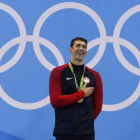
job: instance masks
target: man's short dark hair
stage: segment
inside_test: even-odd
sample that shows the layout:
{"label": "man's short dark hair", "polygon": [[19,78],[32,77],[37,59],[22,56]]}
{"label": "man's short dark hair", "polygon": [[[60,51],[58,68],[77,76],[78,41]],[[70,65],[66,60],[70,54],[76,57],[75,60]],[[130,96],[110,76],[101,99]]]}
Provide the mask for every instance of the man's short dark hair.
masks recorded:
{"label": "man's short dark hair", "polygon": [[76,41],[80,40],[81,41],[85,42],[87,46],[87,40],[81,37],[77,37],[71,40],[70,48],[71,46],[72,48],[75,42]]}

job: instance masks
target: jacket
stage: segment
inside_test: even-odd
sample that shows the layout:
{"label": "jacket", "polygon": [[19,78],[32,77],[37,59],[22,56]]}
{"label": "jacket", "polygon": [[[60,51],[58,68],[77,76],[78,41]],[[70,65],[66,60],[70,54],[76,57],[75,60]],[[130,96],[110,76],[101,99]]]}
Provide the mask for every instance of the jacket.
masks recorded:
{"label": "jacket", "polygon": [[[95,71],[85,66],[84,78],[84,82],[86,80],[89,82],[86,87],[94,87],[94,92],[88,97],[84,98],[85,94],[83,90],[77,91],[75,84],[74,77],[67,63],[63,65],[53,69],[50,76],[49,87],[50,99],[51,103],[55,110],[55,125],[53,135],[56,136],[57,134],[78,135],[89,135],[94,134],[94,120],[98,115],[102,109],[103,91],[102,81],[100,75]],[[80,78],[84,70],[84,65],[80,66],[77,66],[73,64],[72,65],[79,85],[80,81]],[[77,101],[82,98],[85,100],[81,103],[77,103]]]}

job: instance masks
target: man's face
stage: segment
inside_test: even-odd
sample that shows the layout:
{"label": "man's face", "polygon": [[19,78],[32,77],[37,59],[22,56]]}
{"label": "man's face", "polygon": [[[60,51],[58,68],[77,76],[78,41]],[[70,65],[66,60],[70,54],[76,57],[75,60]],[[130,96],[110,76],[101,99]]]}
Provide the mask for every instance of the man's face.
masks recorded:
{"label": "man's face", "polygon": [[75,41],[73,47],[69,47],[71,48],[69,49],[71,53],[71,57],[72,61],[73,61],[76,62],[74,61],[82,62],[83,61],[84,63],[84,58],[87,53],[87,46],[85,42],[80,40],[76,40],[78,41]]}

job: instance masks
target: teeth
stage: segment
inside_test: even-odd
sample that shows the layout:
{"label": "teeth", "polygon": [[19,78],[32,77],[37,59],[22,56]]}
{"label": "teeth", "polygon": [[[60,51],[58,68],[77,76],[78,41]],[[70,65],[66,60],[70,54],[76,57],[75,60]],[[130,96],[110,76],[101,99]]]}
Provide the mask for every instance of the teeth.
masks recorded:
{"label": "teeth", "polygon": [[80,55],[84,53],[79,53]]}
{"label": "teeth", "polygon": [[80,55],[83,55],[85,53],[81,52],[76,52]]}

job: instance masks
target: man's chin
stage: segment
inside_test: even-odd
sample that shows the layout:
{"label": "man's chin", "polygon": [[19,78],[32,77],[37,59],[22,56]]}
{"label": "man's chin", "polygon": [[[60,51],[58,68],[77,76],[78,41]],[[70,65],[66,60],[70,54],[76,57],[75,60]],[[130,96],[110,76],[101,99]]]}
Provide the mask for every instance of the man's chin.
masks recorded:
{"label": "man's chin", "polygon": [[83,60],[83,58],[77,58],[78,63],[79,62],[82,62]]}

